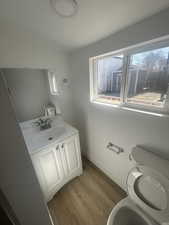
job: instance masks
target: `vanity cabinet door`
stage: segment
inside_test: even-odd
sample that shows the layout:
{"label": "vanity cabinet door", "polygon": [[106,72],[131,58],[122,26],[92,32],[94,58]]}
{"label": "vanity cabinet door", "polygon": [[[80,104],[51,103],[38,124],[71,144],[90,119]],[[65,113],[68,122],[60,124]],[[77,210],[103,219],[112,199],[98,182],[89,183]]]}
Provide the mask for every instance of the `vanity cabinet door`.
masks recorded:
{"label": "vanity cabinet door", "polygon": [[64,174],[62,165],[61,160],[60,149],[58,144],[56,147],[50,147],[46,150],[41,151],[40,153],[35,154],[35,155],[33,160],[36,168],[35,168],[41,187],[44,193],[45,197],[46,200],[49,201],[60,187]]}
{"label": "vanity cabinet door", "polygon": [[53,198],[53,197],[60,188],[70,180],[77,176],[81,175],[82,173],[81,153],[80,150],[79,138],[78,134],[77,134],[55,145],[52,144],[52,145],[47,148],[45,148],[40,151],[39,152],[32,155],[31,156],[37,176],[42,190],[46,201],[47,202]]}
{"label": "vanity cabinet door", "polygon": [[64,141],[61,145],[62,158],[65,170],[66,176],[70,176],[77,172],[77,171],[82,170],[81,159],[81,154],[80,150],[79,137],[78,135],[75,135],[71,137]]}

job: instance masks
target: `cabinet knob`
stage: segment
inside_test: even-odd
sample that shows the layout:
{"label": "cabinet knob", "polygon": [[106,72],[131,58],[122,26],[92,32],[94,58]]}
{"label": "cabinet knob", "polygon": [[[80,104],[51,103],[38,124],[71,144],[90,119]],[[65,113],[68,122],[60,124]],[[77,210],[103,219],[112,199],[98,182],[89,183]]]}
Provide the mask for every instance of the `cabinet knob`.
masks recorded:
{"label": "cabinet knob", "polygon": [[59,149],[59,145],[57,145],[56,148],[57,151]]}
{"label": "cabinet knob", "polygon": [[63,148],[64,148],[64,143],[60,146]]}

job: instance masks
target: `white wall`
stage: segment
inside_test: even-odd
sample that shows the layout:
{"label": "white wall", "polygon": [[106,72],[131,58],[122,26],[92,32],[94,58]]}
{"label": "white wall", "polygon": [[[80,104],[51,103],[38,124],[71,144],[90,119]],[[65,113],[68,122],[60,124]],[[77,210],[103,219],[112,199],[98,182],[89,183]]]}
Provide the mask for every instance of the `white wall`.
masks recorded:
{"label": "white wall", "polygon": [[[88,157],[92,161],[103,170],[116,182],[123,188],[125,188],[126,177],[133,163],[129,161],[129,155],[131,148],[137,144],[143,145],[155,152],[163,155],[169,158],[169,118],[153,116],[135,112],[121,110],[114,108],[90,103],[89,99],[89,57],[94,56],[119,49],[158,37],[164,35],[169,34],[169,28],[168,24],[169,18],[169,9],[146,20],[121,31],[105,39],[74,52],[70,55],[72,75],[73,90],[74,108],[75,116],[76,120],[74,122],[80,131],[81,141],[83,151]],[[107,150],[106,146],[109,141],[124,148],[125,152],[119,155]]]}
{"label": "white wall", "polygon": [[0,189],[3,193],[12,209],[20,224],[25,225],[52,225],[48,211],[43,199],[43,196],[37,179],[33,168],[31,160],[22,136],[21,131],[14,115],[13,109],[8,96],[7,91],[3,82],[1,75],[0,76],[0,103],[1,101],[0,120],[1,127],[0,132],[0,147],[1,151],[0,160]]}
{"label": "white wall", "polygon": [[67,56],[63,50],[57,47],[55,42],[51,42],[46,40],[34,33],[33,33],[18,29],[18,31],[16,27],[9,27],[9,25],[5,23],[3,25],[0,20],[0,30],[1,28],[0,36],[0,67],[9,68],[7,67],[14,68],[20,67],[23,68],[36,68],[40,69],[47,68],[57,68],[58,72],[64,73],[67,67]]}
{"label": "white wall", "polygon": [[[55,43],[44,40],[28,32],[22,32],[14,30],[10,27],[10,29],[5,29],[5,25],[3,23],[3,27],[0,23],[1,34],[0,32],[0,68],[21,68],[44,69],[52,69],[56,71],[56,73],[60,80],[66,77],[70,79],[69,74],[68,54],[61,49],[57,48]],[[63,87],[61,95],[57,97],[51,96],[48,90],[50,100],[61,108],[63,115],[65,120],[71,123],[72,121],[72,97],[70,87]],[[70,83],[71,86],[71,80]]]}

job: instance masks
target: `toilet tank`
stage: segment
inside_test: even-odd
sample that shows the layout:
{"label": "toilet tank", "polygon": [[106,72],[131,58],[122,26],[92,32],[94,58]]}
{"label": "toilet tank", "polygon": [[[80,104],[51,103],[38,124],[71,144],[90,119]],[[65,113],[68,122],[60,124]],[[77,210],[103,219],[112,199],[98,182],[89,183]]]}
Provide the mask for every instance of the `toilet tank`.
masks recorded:
{"label": "toilet tank", "polygon": [[131,154],[134,161],[139,165],[143,165],[153,169],[153,170],[157,171],[169,179],[169,160],[167,160],[163,158],[156,154],[146,150],[139,146],[137,146],[132,149],[132,153]]}

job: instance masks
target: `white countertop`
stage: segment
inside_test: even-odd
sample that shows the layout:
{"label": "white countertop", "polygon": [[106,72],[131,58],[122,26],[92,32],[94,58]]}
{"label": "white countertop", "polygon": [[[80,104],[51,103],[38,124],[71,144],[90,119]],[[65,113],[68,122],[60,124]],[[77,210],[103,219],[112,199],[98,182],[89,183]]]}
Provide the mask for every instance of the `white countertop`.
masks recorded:
{"label": "white countertop", "polygon": [[34,122],[38,120],[40,118],[38,118],[20,123],[20,125],[25,142],[27,147],[30,154],[33,154],[38,152],[49,145],[58,143],[58,142],[62,141],[67,138],[77,133],[79,131],[65,122],[64,123],[63,119],[59,116],[52,119],[52,124],[51,122],[52,127],[48,129],[41,131],[40,128],[35,126]]}

